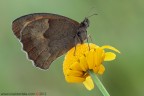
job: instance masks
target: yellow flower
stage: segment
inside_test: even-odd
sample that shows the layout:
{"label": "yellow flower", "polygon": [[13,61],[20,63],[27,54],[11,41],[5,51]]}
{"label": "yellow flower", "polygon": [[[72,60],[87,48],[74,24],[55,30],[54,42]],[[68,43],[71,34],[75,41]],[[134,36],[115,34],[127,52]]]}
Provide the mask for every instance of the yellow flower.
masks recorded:
{"label": "yellow flower", "polygon": [[110,61],[115,59],[116,57],[116,55],[114,53],[110,52],[105,52],[104,48],[105,49],[109,49],[114,51],[120,53],[117,49],[111,46],[104,46],[100,47],[94,44],[90,43],[89,42],[89,46],[86,42],[85,44],[79,44],[76,46],[76,50],[75,48],[73,48],[66,54],[65,59],[63,65],[63,70],[66,81],[70,83],[77,83],[82,82],[88,90],[90,90],[94,88],[94,85],[92,80],[88,72],[88,70],[92,70],[97,74],[103,74],[103,73],[105,70],[105,68],[102,63],[104,62],[102,61]]}

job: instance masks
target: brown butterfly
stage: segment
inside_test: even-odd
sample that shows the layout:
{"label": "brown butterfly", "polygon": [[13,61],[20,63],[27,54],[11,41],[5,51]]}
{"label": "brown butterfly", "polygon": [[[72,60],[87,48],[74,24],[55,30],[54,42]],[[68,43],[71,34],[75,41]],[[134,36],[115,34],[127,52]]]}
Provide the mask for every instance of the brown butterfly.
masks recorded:
{"label": "brown butterfly", "polygon": [[27,52],[29,59],[33,60],[36,67],[38,67],[42,69],[48,69],[51,63],[57,58],[65,53],[77,44],[79,43],[83,43],[84,40],[87,39],[87,32],[86,30],[89,25],[89,21],[88,18],[85,18],[83,22],[79,23],[76,21],[66,17],[55,14],[47,13],[33,13],[35,14],[31,14],[23,16],[13,21],[12,25],[12,29],[17,38],[18,38],[23,45],[23,50],[25,50]]}

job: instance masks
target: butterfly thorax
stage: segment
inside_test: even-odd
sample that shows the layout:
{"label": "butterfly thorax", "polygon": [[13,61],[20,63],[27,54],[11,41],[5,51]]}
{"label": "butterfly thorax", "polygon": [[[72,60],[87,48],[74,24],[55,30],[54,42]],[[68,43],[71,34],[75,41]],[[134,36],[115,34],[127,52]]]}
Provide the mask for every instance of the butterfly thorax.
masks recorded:
{"label": "butterfly thorax", "polygon": [[87,29],[89,26],[89,22],[88,18],[85,18],[83,22],[81,22],[79,27],[77,31],[77,35],[79,39],[81,44],[85,41],[84,40],[88,39],[87,38]]}

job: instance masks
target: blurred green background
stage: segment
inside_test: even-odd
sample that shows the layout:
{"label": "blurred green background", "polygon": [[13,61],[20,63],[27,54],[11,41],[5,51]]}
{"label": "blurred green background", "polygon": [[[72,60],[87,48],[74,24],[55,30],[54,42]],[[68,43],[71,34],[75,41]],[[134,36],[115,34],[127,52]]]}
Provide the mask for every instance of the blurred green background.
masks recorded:
{"label": "blurred green background", "polygon": [[35,92],[46,92],[47,96],[102,96],[102,95],[96,86],[95,89],[91,91],[86,90],[82,84],[70,84],[65,81],[63,74],[62,68],[62,64],[64,57],[63,55],[55,61],[54,61],[49,70],[45,71],[40,70],[32,65],[32,62],[27,59],[25,53],[21,51],[22,46],[14,35],[11,28],[11,24],[13,20],[23,15],[31,13],[36,13],[40,12],[53,13],[63,15],[73,19],[79,22],[81,22],[85,17],[95,13],[99,14],[90,18],[90,26],[88,29],[88,33],[92,35],[93,42],[101,46],[109,44],[115,47],[121,51],[121,54],[117,54],[117,59],[111,62],[105,62],[104,64],[106,68],[105,74],[99,77],[108,91],[112,96],[144,96],[144,56],[144,42],[144,0],[0,0],[0,93],[5,93],[18,92],[16,93],[25,92]]}

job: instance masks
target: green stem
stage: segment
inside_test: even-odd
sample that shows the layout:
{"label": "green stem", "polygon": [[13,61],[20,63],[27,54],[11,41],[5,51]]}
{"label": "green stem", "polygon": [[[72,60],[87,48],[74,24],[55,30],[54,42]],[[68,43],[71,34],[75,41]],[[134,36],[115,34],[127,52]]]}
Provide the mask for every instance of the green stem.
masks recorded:
{"label": "green stem", "polygon": [[110,95],[105,88],[97,76],[93,71],[94,70],[89,70],[88,72],[96,85],[102,93],[104,96],[110,96]]}

